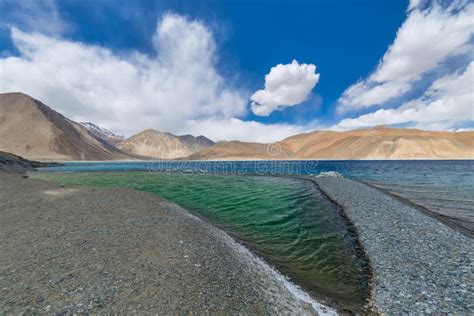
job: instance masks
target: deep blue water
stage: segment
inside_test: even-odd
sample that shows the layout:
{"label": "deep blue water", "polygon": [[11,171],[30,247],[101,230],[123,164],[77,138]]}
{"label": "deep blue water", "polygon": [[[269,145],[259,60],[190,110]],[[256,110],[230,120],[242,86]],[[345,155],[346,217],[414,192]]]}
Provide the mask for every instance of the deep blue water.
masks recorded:
{"label": "deep blue water", "polygon": [[211,161],[157,161],[135,162],[72,162],[56,167],[43,168],[42,171],[74,172],[79,171],[131,171],[205,173],[227,173],[241,175],[249,174],[276,175],[316,175],[322,172],[333,171],[339,172],[345,177],[367,182],[382,187],[432,211],[446,216],[456,224],[472,231],[474,227],[474,161],[424,161],[415,161]]}

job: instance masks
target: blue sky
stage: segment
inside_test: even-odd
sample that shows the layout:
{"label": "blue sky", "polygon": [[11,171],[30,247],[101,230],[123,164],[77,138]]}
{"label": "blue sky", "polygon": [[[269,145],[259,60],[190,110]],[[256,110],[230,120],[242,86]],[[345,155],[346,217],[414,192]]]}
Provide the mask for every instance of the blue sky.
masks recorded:
{"label": "blue sky", "polygon": [[145,128],[154,128],[179,133],[205,134],[216,140],[227,139],[274,141],[295,133],[318,129],[353,129],[382,124],[430,129],[468,129],[473,127],[473,43],[473,4],[467,1],[444,1],[402,0],[380,1],[371,0],[259,1],[105,1],[19,1],[0,0],[0,71],[0,92],[24,91],[75,120],[91,121],[117,132],[129,135]]}

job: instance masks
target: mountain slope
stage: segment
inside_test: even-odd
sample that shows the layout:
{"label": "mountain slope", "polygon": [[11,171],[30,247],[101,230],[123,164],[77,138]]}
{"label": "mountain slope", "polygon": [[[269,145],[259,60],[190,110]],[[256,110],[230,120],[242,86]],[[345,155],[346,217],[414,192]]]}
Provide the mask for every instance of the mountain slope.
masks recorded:
{"label": "mountain slope", "polygon": [[50,165],[46,163],[44,164],[39,162],[27,160],[19,156],[5,152],[0,151],[0,173],[5,172],[18,172],[20,173],[28,171],[33,171],[36,169],[34,168]]}
{"label": "mountain slope", "polygon": [[98,126],[90,122],[80,122],[81,125],[85,127],[88,131],[92,133],[99,138],[106,141],[112,143],[110,144],[115,144],[123,140],[124,140],[124,136],[120,135],[118,135],[104,128]]}
{"label": "mountain slope", "polygon": [[284,147],[282,147],[280,143],[265,144],[236,141],[221,141],[212,146],[187,157],[187,159],[196,160],[244,160],[248,159],[257,160],[288,159],[294,159],[294,153]]}
{"label": "mountain slope", "polygon": [[202,160],[223,159],[324,159],[344,160],[357,159],[363,160],[394,159],[474,159],[474,132],[464,132],[426,131],[414,129],[405,129],[380,127],[342,132],[332,131],[318,131],[295,135],[273,144],[265,144],[234,142],[222,142],[188,157],[190,159]]}
{"label": "mountain slope", "polygon": [[156,158],[165,159],[171,159],[185,157],[214,144],[212,141],[203,136],[195,137],[191,135],[177,136],[170,133],[161,132],[151,129],[147,129],[125,140],[118,143],[117,146],[122,150],[129,153]]}
{"label": "mountain slope", "polygon": [[40,102],[22,93],[5,93],[0,95],[0,150],[13,153],[29,159],[48,160],[105,160],[130,159],[131,157],[93,134],[80,124],[72,121]]}

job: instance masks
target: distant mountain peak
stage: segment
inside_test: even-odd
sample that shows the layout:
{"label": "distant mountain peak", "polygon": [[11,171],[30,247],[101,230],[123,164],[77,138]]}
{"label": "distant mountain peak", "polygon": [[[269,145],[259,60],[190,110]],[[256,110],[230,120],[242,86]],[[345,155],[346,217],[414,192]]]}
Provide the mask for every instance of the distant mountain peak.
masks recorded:
{"label": "distant mountain peak", "polygon": [[100,127],[97,125],[93,123],[89,122],[80,122],[80,124],[99,137],[107,140],[111,138],[114,139],[122,139],[126,138],[122,135],[119,135],[114,133],[107,129]]}
{"label": "distant mountain peak", "polygon": [[215,143],[215,142],[208,138],[202,135],[198,136],[197,135],[196,139],[199,140],[199,141],[209,145],[210,146],[214,145]]}
{"label": "distant mountain peak", "polygon": [[215,143],[203,136],[195,137],[189,134],[178,136],[168,132],[163,132],[152,129],[147,129],[134,135],[118,143],[118,147],[127,152],[135,154],[157,158],[170,159],[186,157],[214,144]]}
{"label": "distant mountain peak", "polygon": [[139,135],[143,135],[158,136],[176,136],[168,132],[166,132],[160,131],[152,128],[148,128],[144,130],[140,132],[139,132],[133,136]]}

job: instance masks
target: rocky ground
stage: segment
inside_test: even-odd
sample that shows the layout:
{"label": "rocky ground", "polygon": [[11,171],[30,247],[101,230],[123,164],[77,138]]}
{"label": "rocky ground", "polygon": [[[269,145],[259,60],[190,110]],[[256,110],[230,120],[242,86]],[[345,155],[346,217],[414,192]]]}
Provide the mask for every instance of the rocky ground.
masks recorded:
{"label": "rocky ground", "polygon": [[16,174],[0,173],[0,314],[43,313],[136,313],[177,314],[188,313],[203,314],[214,313],[247,314],[312,314],[332,311],[315,302],[303,292],[295,288],[279,274],[238,244],[226,234],[174,205],[149,194],[127,189],[85,188],[65,188],[40,180],[25,179]]}
{"label": "rocky ground", "polygon": [[435,313],[474,314],[474,245],[472,239],[392,197],[364,184],[347,179],[331,177],[321,177],[314,180],[325,193],[343,207],[347,215],[357,229],[361,243],[365,249],[373,270],[373,301],[375,309],[384,314],[416,314]]}
{"label": "rocky ground", "polygon": [[33,171],[36,168],[54,165],[58,165],[55,163],[44,163],[35,161],[31,161],[10,153],[0,151],[0,172],[12,172],[21,173],[29,171]]}

